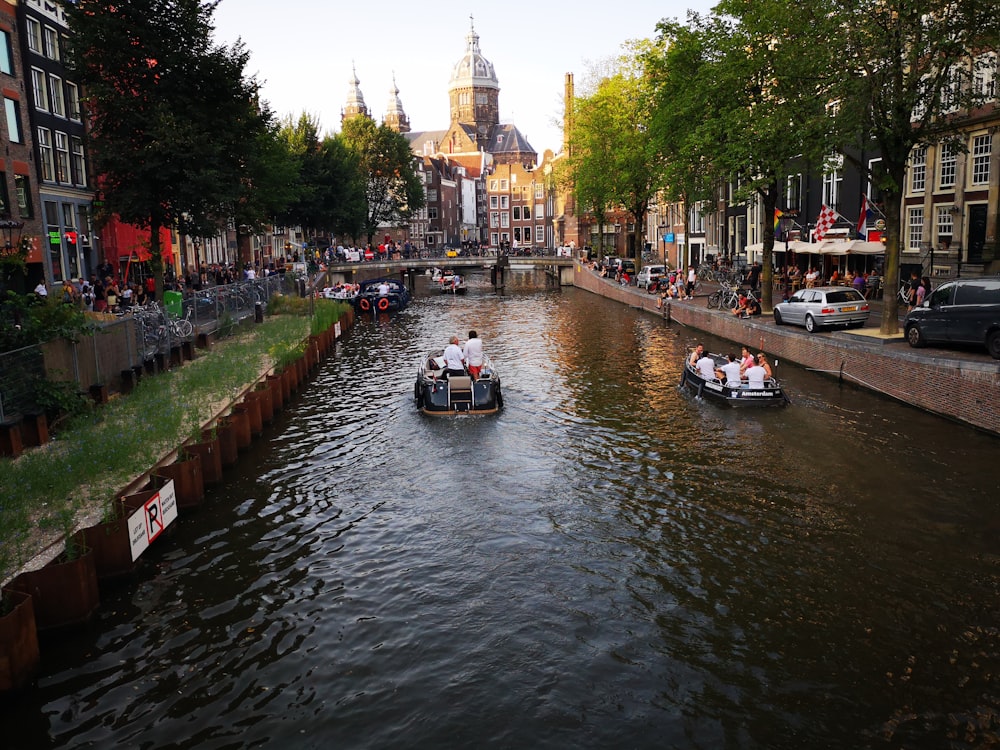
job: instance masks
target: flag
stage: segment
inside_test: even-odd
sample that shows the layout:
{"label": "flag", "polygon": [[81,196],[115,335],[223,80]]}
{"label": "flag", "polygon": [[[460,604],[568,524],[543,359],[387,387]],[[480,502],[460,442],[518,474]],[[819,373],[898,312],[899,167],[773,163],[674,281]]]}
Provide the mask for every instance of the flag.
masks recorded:
{"label": "flag", "polygon": [[820,242],[828,231],[836,221],[838,215],[836,211],[823,204],[816,223],[816,227],[814,233],[815,241]]}
{"label": "flag", "polygon": [[872,212],[869,206],[867,195],[863,195],[857,226],[857,232],[862,240],[866,239],[866,229],[868,220],[872,218]]}
{"label": "flag", "polygon": [[776,237],[778,232],[780,222],[780,218],[785,214],[781,210],[776,208],[774,212],[774,233]]}

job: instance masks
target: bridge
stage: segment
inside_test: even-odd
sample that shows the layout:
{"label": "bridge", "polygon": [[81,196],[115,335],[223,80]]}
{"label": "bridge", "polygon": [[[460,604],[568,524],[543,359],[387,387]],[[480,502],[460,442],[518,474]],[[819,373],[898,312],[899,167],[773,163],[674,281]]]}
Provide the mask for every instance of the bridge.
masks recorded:
{"label": "bridge", "polygon": [[468,256],[451,258],[443,257],[424,259],[404,259],[350,262],[337,262],[326,265],[333,283],[356,283],[369,278],[415,276],[433,268],[466,269],[486,269],[492,275],[496,269],[497,278],[502,280],[503,274],[510,270],[542,270],[559,279],[560,285],[572,285],[574,259],[566,256]]}

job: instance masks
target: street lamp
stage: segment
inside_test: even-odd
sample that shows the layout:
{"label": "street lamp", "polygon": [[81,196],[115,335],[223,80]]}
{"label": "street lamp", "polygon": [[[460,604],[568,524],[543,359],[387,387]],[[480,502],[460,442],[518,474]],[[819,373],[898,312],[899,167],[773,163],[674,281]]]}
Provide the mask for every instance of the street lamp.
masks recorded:
{"label": "street lamp", "polygon": [[10,255],[17,253],[20,249],[22,229],[25,223],[7,218],[0,220],[0,230],[3,234],[4,240],[3,254]]}

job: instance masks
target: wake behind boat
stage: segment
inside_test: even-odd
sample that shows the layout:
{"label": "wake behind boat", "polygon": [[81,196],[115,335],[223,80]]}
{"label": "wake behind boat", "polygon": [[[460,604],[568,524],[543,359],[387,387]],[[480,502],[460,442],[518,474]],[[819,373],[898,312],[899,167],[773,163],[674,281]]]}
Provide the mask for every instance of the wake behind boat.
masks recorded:
{"label": "wake behind boat", "polygon": [[461,414],[495,414],[503,405],[500,378],[489,357],[484,355],[483,365],[478,378],[473,378],[469,375],[445,377],[444,349],[438,349],[430,352],[424,357],[418,369],[414,391],[414,395],[417,406],[424,414],[449,416]]}
{"label": "wake behind boat", "polygon": [[[765,379],[763,388],[750,388],[745,381],[738,385],[730,385],[716,377],[710,379],[703,376],[694,365],[690,364],[690,356],[685,356],[680,385],[694,392],[698,398],[704,397],[733,407],[754,406],[784,406],[790,402],[774,377]],[[727,358],[718,354],[710,353],[706,355],[714,360],[716,369],[720,368],[728,362]]]}

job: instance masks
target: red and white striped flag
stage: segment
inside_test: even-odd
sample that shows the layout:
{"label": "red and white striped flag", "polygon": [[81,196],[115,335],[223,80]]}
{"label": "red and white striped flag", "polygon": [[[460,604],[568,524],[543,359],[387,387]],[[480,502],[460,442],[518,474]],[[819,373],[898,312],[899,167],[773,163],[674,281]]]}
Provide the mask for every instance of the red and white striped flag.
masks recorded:
{"label": "red and white striped flag", "polygon": [[838,215],[836,211],[823,204],[818,218],[814,235],[816,242],[820,242],[828,231],[836,221]]}

